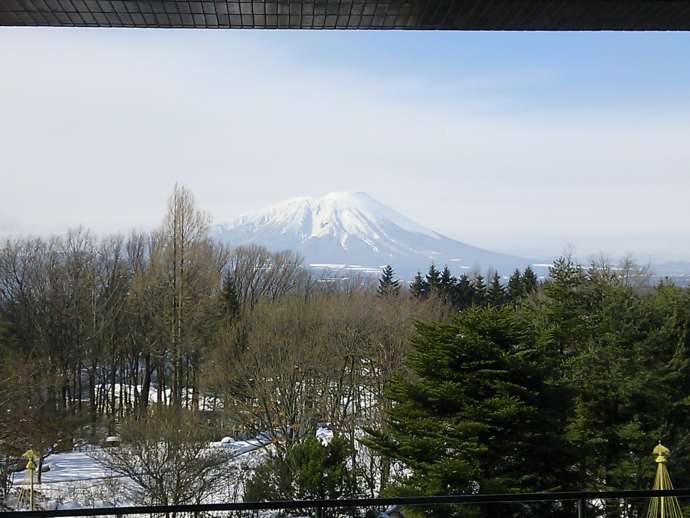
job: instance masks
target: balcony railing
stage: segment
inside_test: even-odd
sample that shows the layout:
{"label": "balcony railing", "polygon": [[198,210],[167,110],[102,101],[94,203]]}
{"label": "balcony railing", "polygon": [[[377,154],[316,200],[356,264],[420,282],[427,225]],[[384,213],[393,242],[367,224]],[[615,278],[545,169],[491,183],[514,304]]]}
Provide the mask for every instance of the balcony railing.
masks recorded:
{"label": "balcony railing", "polygon": [[651,497],[675,497],[679,499],[690,498],[690,489],[674,489],[661,491],[640,490],[489,494],[409,497],[363,498],[328,500],[303,500],[205,504],[197,505],[139,506],[104,508],[0,512],[0,518],[29,517],[107,516],[126,517],[138,516],[193,517],[256,517],[270,511],[272,516],[293,516],[321,518],[328,516],[374,516],[392,506],[400,508],[404,513],[406,509],[441,509],[445,506],[492,506],[511,505],[524,507],[524,516],[550,516],[537,510],[539,504],[559,505],[558,516],[571,516],[581,518],[604,516],[626,517],[631,516],[645,516],[647,503]]}

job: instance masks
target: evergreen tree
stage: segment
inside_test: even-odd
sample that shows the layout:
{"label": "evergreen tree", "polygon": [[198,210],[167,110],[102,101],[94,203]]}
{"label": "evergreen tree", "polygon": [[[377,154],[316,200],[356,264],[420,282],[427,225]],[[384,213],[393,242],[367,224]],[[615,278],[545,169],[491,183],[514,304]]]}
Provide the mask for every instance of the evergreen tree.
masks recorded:
{"label": "evergreen tree", "polygon": [[509,279],[507,287],[507,298],[514,303],[518,302],[525,294],[525,289],[522,276],[520,270],[516,269]]}
{"label": "evergreen tree", "polygon": [[415,297],[419,299],[426,298],[429,293],[429,285],[418,271],[413,280],[410,284],[410,293]]}
{"label": "evergreen tree", "polygon": [[536,291],[539,283],[536,275],[530,266],[527,266],[524,271],[523,278],[524,294],[528,295]]}
{"label": "evergreen tree", "polygon": [[451,274],[450,270],[446,264],[440,275],[439,288],[439,293],[442,300],[447,303],[453,303],[455,286],[458,280]]}
{"label": "evergreen tree", "polygon": [[314,436],[310,436],[302,442],[291,448],[284,457],[277,455],[269,458],[255,470],[254,474],[247,483],[244,497],[245,501],[259,501],[309,499],[334,499],[359,496],[357,474],[348,462],[352,455],[351,447],[349,441],[339,436],[334,437],[328,444],[324,445]]}
{"label": "evergreen tree", "polygon": [[486,303],[486,284],[483,277],[480,273],[476,273],[476,274],[472,280],[473,304],[478,305],[482,305]]}
{"label": "evergreen tree", "polygon": [[499,272],[494,272],[491,277],[490,283],[487,292],[486,298],[487,304],[498,307],[504,304],[505,300],[505,292],[500,280]]}
{"label": "evergreen tree", "polygon": [[389,264],[382,269],[382,274],[379,280],[379,284],[377,292],[380,297],[398,297],[400,286],[399,280],[394,278],[394,270]]}
{"label": "evergreen tree", "polygon": [[439,293],[439,289],[441,282],[441,274],[435,267],[434,263],[432,263],[426,275],[426,282],[429,287],[429,292],[437,294]]}
{"label": "evergreen tree", "polygon": [[454,303],[457,308],[461,310],[465,309],[471,306],[475,298],[473,285],[469,278],[466,274],[462,274],[458,280],[454,290]]}
{"label": "evergreen tree", "polygon": [[[562,410],[567,394],[557,370],[552,371],[552,363],[544,360],[546,350],[537,346],[528,327],[507,308],[474,307],[462,312],[452,324],[418,324],[414,341],[415,349],[408,357],[408,365],[415,377],[398,377],[389,392],[392,401],[387,432],[371,432],[370,444],[382,454],[403,463],[410,471],[409,475],[398,479],[388,491],[399,494],[439,495],[484,492],[553,490],[573,478],[568,473],[573,459],[564,442]],[[455,509],[447,508],[440,512],[466,517],[470,509],[460,507]],[[513,516],[496,510],[495,516]]]}
{"label": "evergreen tree", "polygon": [[587,273],[569,258],[561,258],[554,263],[550,277],[544,284],[544,296],[536,310],[541,317],[534,320],[542,336],[547,338],[563,359],[564,373],[575,391],[574,406],[567,412],[568,424],[565,437],[578,452],[575,465],[582,488],[600,490],[624,487],[647,488],[654,471],[653,464],[645,459],[656,438],[663,438],[675,447],[674,481],[678,484],[686,484],[690,473],[680,458],[690,455],[690,446],[683,430],[690,416],[686,410],[678,412],[678,404],[690,391],[689,336],[683,329],[690,323],[690,308],[677,293],[658,291],[652,295],[641,296],[614,277],[596,272]]}
{"label": "evergreen tree", "polygon": [[227,271],[223,279],[222,292],[222,306],[225,313],[232,318],[236,318],[239,314],[240,310],[240,302],[232,272],[231,271]]}
{"label": "evergreen tree", "polygon": [[[587,280],[583,269],[569,258],[562,257],[554,261],[550,271],[549,279],[545,282],[543,288],[547,303],[543,305],[542,310],[544,315],[553,325],[552,335],[562,353],[567,354],[573,353],[582,348],[582,339],[591,327],[591,316],[586,313],[589,307],[587,288]],[[522,280],[528,278],[527,269]]]}

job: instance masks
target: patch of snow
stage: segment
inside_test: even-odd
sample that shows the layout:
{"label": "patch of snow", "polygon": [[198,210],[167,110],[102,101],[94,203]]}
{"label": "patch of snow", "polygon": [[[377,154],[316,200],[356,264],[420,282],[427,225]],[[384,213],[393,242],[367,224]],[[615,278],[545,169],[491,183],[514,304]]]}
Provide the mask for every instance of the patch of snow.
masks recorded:
{"label": "patch of snow", "polygon": [[[114,473],[100,464],[97,459],[98,447],[90,445],[83,451],[74,451],[50,455],[45,461],[52,469],[42,475],[42,484],[35,484],[36,491],[40,496],[40,506],[45,509],[72,509],[136,505],[140,489],[132,479]],[[220,441],[209,443],[209,448],[224,448],[229,452],[228,469],[235,470],[238,474],[235,487],[229,485],[226,493],[214,495],[212,500],[204,503],[211,503],[234,500],[240,497],[245,479],[262,461],[270,447],[262,437],[246,440],[235,440],[230,437],[223,437]],[[15,491],[30,484],[27,470],[13,474],[12,485]]]}
{"label": "patch of snow", "polygon": [[316,431],[316,437],[320,442],[324,446],[328,446],[333,439],[334,435],[333,431],[325,427],[318,427]]}

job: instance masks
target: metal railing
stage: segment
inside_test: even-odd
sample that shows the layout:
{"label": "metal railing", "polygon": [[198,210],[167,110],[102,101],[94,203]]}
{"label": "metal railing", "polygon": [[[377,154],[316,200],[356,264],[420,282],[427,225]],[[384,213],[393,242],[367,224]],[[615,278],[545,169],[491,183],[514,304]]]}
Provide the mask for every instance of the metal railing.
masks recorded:
{"label": "metal railing", "polygon": [[104,508],[47,510],[35,511],[12,511],[0,512],[2,518],[89,516],[113,516],[122,517],[136,515],[163,516],[173,516],[181,514],[196,516],[209,516],[219,512],[234,512],[289,511],[312,510],[315,518],[322,518],[327,510],[382,509],[391,506],[407,507],[413,506],[466,505],[575,502],[573,515],[583,518],[587,503],[611,500],[640,500],[656,497],[690,497],[690,489],[674,489],[661,491],[641,490],[613,491],[586,491],[535,493],[515,493],[404,497],[360,498],[329,500],[296,500],[284,501],[173,505],[136,506]]}

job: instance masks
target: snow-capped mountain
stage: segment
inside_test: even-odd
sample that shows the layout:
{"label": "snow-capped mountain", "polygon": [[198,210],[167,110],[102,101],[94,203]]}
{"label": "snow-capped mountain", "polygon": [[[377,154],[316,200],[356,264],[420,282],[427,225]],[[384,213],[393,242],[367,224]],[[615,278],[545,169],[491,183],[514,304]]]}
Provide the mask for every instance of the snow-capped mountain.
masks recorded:
{"label": "snow-capped mountain", "polygon": [[379,272],[382,265],[391,264],[399,275],[408,278],[418,270],[425,271],[433,261],[439,268],[447,264],[455,274],[475,268],[485,269],[491,267],[507,275],[516,268],[523,268],[533,262],[528,259],[496,253],[459,242],[426,228],[361,192],[334,192],[321,197],[298,197],[240,216],[230,223],[211,226],[211,237],[232,246],[259,244],[273,250],[291,249],[299,252],[313,268],[340,268]]}

